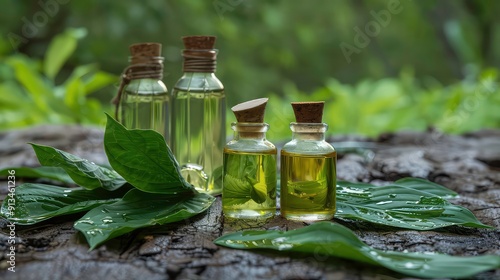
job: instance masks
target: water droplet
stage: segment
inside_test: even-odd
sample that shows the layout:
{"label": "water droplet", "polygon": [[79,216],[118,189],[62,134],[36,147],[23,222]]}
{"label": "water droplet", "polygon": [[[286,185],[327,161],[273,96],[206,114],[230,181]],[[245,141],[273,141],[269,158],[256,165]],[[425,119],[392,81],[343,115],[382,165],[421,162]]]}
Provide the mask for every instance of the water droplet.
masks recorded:
{"label": "water droplet", "polygon": [[93,225],[94,223],[91,219],[87,218],[86,219],[80,220],[75,222],[75,225],[82,223],[83,224],[88,224]]}
{"label": "water droplet", "polygon": [[70,189],[68,190],[64,190],[64,193],[69,193],[73,191]]}
{"label": "water droplet", "polygon": [[381,201],[375,204],[379,205],[383,205],[388,204],[394,202],[392,201]]}
{"label": "water droplet", "polygon": [[103,218],[102,221],[104,224],[108,224],[113,222],[112,218],[109,216],[107,216]]}
{"label": "water droplet", "polygon": [[404,264],[405,268],[412,269],[416,267],[416,266],[415,264],[411,262],[408,262]]}

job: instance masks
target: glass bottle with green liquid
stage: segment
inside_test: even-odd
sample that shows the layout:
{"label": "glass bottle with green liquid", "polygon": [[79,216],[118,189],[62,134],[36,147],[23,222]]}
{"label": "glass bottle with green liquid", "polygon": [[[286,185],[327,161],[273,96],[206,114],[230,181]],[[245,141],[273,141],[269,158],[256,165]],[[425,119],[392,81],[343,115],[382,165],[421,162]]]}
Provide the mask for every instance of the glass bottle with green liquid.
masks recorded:
{"label": "glass bottle with green liquid", "polygon": [[130,46],[131,57],[129,58],[130,64],[124,71],[118,93],[113,102],[116,106],[116,119],[126,127],[130,129],[152,129],[162,134],[169,145],[169,96],[167,88],[162,81],[163,75],[163,58],[161,55],[161,44],[157,43],[139,43]]}
{"label": "glass bottle with green liquid", "polygon": [[266,133],[269,128],[268,124],[263,122],[265,109],[268,99],[262,98],[241,103],[231,108],[237,119],[231,126],[234,131],[234,139],[226,144],[223,154],[223,166],[222,179],[223,183],[222,196],[223,213],[227,217],[245,219],[265,219],[274,216],[276,211],[276,177],[277,173],[276,162],[277,148],[266,139]]}
{"label": "glass bottle with green liquid", "polygon": [[188,36],[183,38],[185,48],[182,53],[184,59],[182,76],[174,86],[171,96],[171,149],[180,165],[182,176],[199,191],[215,195],[220,194],[222,190],[221,178],[222,168],[222,152],[226,141],[225,130],[225,122],[226,114],[224,86],[215,75],[217,51],[214,47],[216,37],[212,36]]}
{"label": "glass bottle with green liquid", "polygon": [[281,151],[281,172],[280,197],[281,215],[287,219],[304,221],[327,220],[332,219],[336,210],[336,152],[333,146],[325,141],[325,133],[328,126],[322,120],[324,102],[292,102],[296,120],[289,125],[292,131],[292,140],[284,145]]}

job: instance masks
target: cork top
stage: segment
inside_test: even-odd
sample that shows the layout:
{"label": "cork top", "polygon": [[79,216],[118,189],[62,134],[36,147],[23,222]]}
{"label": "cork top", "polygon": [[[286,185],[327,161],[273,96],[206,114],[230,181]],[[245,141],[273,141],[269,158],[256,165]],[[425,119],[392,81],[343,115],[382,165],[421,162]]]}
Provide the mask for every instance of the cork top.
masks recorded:
{"label": "cork top", "polygon": [[296,122],[301,123],[322,123],[322,119],[324,104],[324,100],[319,102],[291,102],[294,111]]}
{"label": "cork top", "polygon": [[129,47],[131,55],[134,56],[145,56],[156,57],[161,56],[161,51],[162,45],[159,43],[137,43],[139,44],[134,44]]}
{"label": "cork top", "polygon": [[259,98],[261,99],[256,99],[241,103],[234,106],[231,109],[235,115],[238,122],[255,123],[264,123],[264,118],[265,108],[268,102],[268,98]]}
{"label": "cork top", "polygon": [[216,37],[214,36],[184,36],[186,37],[182,37],[183,42],[186,49],[196,50],[197,49],[213,49],[215,44]]}

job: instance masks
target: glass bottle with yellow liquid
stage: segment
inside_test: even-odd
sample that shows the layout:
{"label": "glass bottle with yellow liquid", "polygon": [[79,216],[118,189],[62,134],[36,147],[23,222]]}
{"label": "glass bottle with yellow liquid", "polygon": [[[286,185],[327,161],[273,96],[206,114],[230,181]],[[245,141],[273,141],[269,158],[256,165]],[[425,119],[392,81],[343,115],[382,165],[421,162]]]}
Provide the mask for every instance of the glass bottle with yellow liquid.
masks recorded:
{"label": "glass bottle with yellow liquid", "polygon": [[215,36],[188,36],[183,38],[185,48],[182,53],[184,60],[182,77],[176,82],[171,95],[171,149],[180,165],[182,176],[199,191],[215,195],[220,194],[222,190],[221,180],[222,166],[222,152],[226,141],[225,130],[225,121],[226,115],[224,86],[215,75],[217,50],[213,48],[215,43]]}
{"label": "glass bottle with yellow liquid", "polygon": [[304,221],[327,220],[332,219],[336,210],[335,202],[336,196],[336,152],[333,146],[325,141],[325,133],[328,126],[321,121],[324,102],[292,102],[297,122],[289,124],[292,131],[292,140],[284,145],[281,151],[281,186],[280,195],[281,215],[287,219]]}
{"label": "glass bottle with yellow liquid", "polygon": [[224,215],[230,218],[255,219],[263,219],[273,217],[276,211],[276,177],[277,173],[276,162],[277,148],[265,138],[269,125],[263,122],[263,114],[268,98],[262,98],[235,105],[232,109],[236,116],[238,121],[233,123],[231,127],[235,131],[234,139],[227,143],[224,149],[222,203]]}
{"label": "glass bottle with yellow liquid", "polygon": [[163,57],[161,57],[161,44],[157,43],[139,43],[130,46],[131,57],[130,58],[130,65],[125,69],[117,96],[113,101],[116,105],[116,117],[119,122],[129,129],[152,129],[162,134],[168,145],[169,141],[169,96],[167,88],[162,81],[163,75]]}

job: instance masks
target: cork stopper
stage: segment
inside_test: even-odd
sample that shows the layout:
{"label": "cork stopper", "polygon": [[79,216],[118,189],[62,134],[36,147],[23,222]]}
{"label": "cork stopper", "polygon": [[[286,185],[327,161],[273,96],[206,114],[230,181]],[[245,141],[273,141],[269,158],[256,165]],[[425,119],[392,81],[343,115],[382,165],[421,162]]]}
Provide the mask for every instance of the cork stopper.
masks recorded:
{"label": "cork stopper", "polygon": [[319,102],[291,102],[294,111],[296,122],[301,123],[322,123],[322,119],[324,104],[324,100]]}
{"label": "cork stopper", "polygon": [[134,44],[129,47],[131,55],[132,56],[143,56],[156,57],[161,56],[161,51],[162,45],[159,43],[137,43],[139,44]]}
{"label": "cork stopper", "polygon": [[264,123],[264,118],[265,108],[268,102],[268,98],[259,98],[261,99],[256,99],[241,103],[234,106],[231,109],[235,115],[238,122],[253,123]]}
{"label": "cork stopper", "polygon": [[183,42],[186,49],[192,49],[190,50],[196,49],[200,50],[201,49],[205,49],[203,50],[209,49],[213,49],[215,44],[216,37],[214,36],[184,36],[186,37],[182,37]]}

